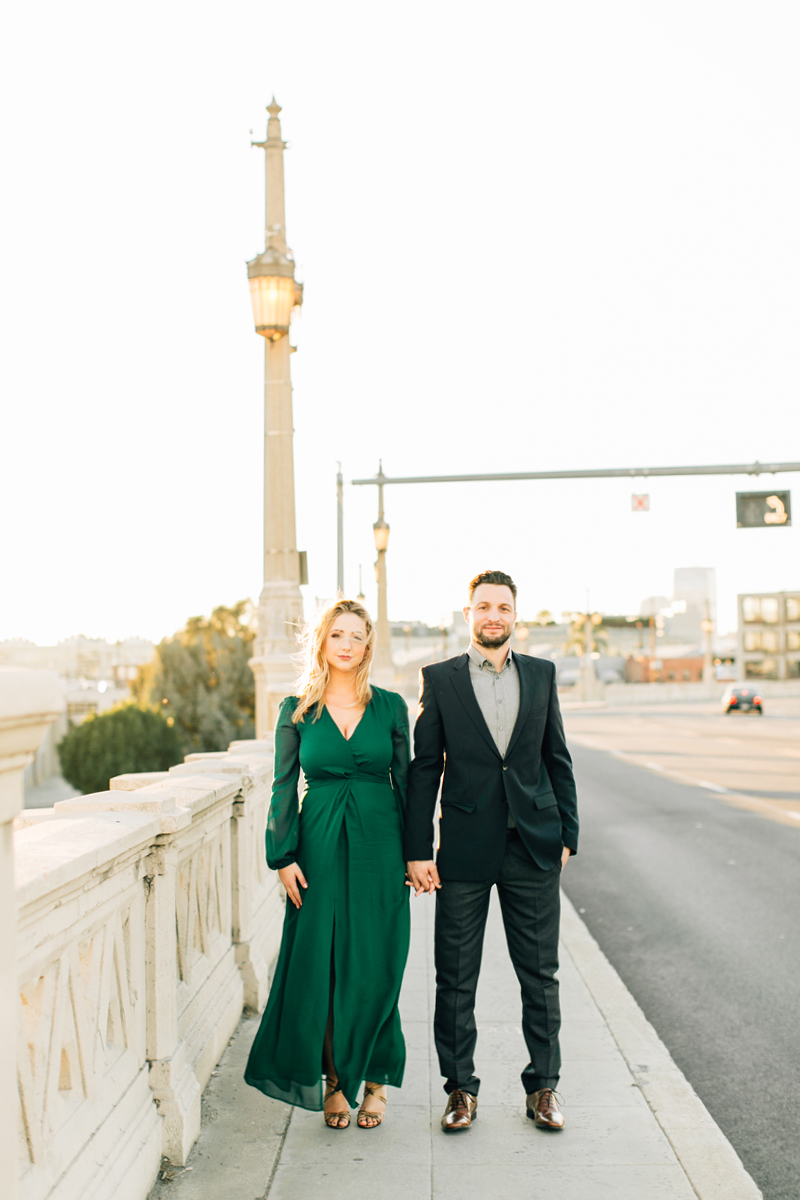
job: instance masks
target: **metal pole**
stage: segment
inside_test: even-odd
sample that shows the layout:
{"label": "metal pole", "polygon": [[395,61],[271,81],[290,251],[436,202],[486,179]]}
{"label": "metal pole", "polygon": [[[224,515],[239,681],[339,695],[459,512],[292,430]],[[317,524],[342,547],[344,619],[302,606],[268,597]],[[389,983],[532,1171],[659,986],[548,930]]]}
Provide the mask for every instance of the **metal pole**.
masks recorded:
{"label": "metal pole", "polygon": [[584,630],[585,642],[583,666],[583,699],[588,700],[592,698],[594,690],[592,686],[592,677],[594,673],[591,655],[593,644],[593,632],[591,616],[589,609],[588,592],[587,592],[586,615]]}
{"label": "metal pole", "polygon": [[[381,686],[392,686],[394,681],[394,670],[391,653],[391,630],[388,617],[386,559],[386,549],[377,549],[376,575],[378,590],[378,607],[376,627],[377,640],[375,658],[375,666],[376,682]],[[379,508],[377,526],[383,526],[384,522],[383,475],[381,462],[379,466],[378,483]]]}
{"label": "metal pole", "polygon": [[[744,464],[674,467],[615,468],[609,469],[457,475],[448,475],[413,477],[381,477],[380,484],[401,484],[533,480],[600,478],[651,477],[705,475],[757,475],[800,471],[800,462],[761,464],[756,462],[751,464]],[[378,477],[352,480],[353,485],[374,485],[379,482]]]}
{"label": "metal pole", "polygon": [[713,623],[710,618],[710,606],[707,597],[704,601],[704,618],[702,622],[702,627],[704,642],[703,671],[703,682],[708,683],[713,682],[714,678],[712,655],[712,639]]}
{"label": "metal pole", "polygon": [[337,476],[337,591],[339,595],[344,595],[344,562],[343,539],[343,478],[341,470],[341,462],[337,462],[338,471]]}

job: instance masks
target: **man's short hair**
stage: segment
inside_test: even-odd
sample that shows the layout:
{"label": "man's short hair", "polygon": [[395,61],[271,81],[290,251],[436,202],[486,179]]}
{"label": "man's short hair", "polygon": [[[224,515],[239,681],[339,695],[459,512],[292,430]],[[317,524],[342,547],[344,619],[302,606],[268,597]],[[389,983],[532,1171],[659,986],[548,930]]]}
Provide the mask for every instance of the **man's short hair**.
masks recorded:
{"label": "man's short hair", "polygon": [[517,596],[517,588],[511,577],[502,571],[492,570],[482,572],[476,576],[470,581],[468,590],[470,602],[472,601],[473,595],[476,588],[483,584],[488,584],[499,585],[508,587],[511,591],[515,601]]}

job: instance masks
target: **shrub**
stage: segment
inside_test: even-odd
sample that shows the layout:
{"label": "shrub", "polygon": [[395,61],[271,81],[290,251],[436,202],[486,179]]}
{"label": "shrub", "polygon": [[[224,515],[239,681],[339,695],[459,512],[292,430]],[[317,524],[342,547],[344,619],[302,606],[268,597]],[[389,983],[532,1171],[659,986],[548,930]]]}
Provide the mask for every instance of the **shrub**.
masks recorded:
{"label": "shrub", "polygon": [[174,726],[160,712],[144,709],[129,701],[102,713],[89,716],[79,725],[73,727],[57,746],[64,780],[84,794],[107,790],[111,777],[127,773],[165,770],[182,760],[181,738]]}

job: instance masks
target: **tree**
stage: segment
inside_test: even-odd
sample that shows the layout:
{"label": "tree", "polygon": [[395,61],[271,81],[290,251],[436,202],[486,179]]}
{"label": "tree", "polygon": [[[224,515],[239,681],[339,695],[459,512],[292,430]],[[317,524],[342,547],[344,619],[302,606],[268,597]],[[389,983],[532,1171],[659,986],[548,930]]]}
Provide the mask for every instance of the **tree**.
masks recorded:
{"label": "tree", "polygon": [[599,613],[586,614],[574,612],[563,614],[570,622],[566,643],[563,650],[564,655],[574,654],[582,657],[586,651],[586,632],[587,618],[591,626],[590,642],[589,651],[607,649],[608,642],[606,633],[602,626],[603,616]]}
{"label": "tree", "polygon": [[85,794],[107,790],[111,777],[127,773],[166,770],[182,760],[181,740],[173,724],[159,712],[144,709],[131,702],[126,702],[99,714],[90,715],[80,724],[72,727],[57,747],[63,776],[67,782]]}
{"label": "tree", "polygon": [[231,741],[255,737],[255,680],[249,665],[255,634],[251,602],[242,600],[232,607],[218,606],[209,617],[191,617],[184,628],[158,645],[153,661],[140,669],[132,689],[139,702],[172,717],[186,753],[226,750]]}

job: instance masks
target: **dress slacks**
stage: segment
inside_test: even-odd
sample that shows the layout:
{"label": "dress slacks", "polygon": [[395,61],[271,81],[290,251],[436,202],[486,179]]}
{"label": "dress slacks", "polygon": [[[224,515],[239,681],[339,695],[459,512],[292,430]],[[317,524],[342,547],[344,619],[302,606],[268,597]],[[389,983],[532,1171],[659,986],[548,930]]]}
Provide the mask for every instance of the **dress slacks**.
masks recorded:
{"label": "dress slacks", "polygon": [[530,1060],[520,1076],[526,1095],[546,1087],[556,1088],[561,1064],[559,1043],[560,1011],[557,974],[560,913],[560,866],[545,871],[535,864],[516,830],[510,829],[501,869],[496,877],[479,881],[444,881],[436,894],[435,940],[436,992],[434,1036],[446,1093],[459,1088],[477,1096],[481,1082],[474,1072],[474,1056],[478,1034],[474,1011],[484,938],[492,886],[497,887],[509,954],[520,985],[522,1001],[522,1028]]}

